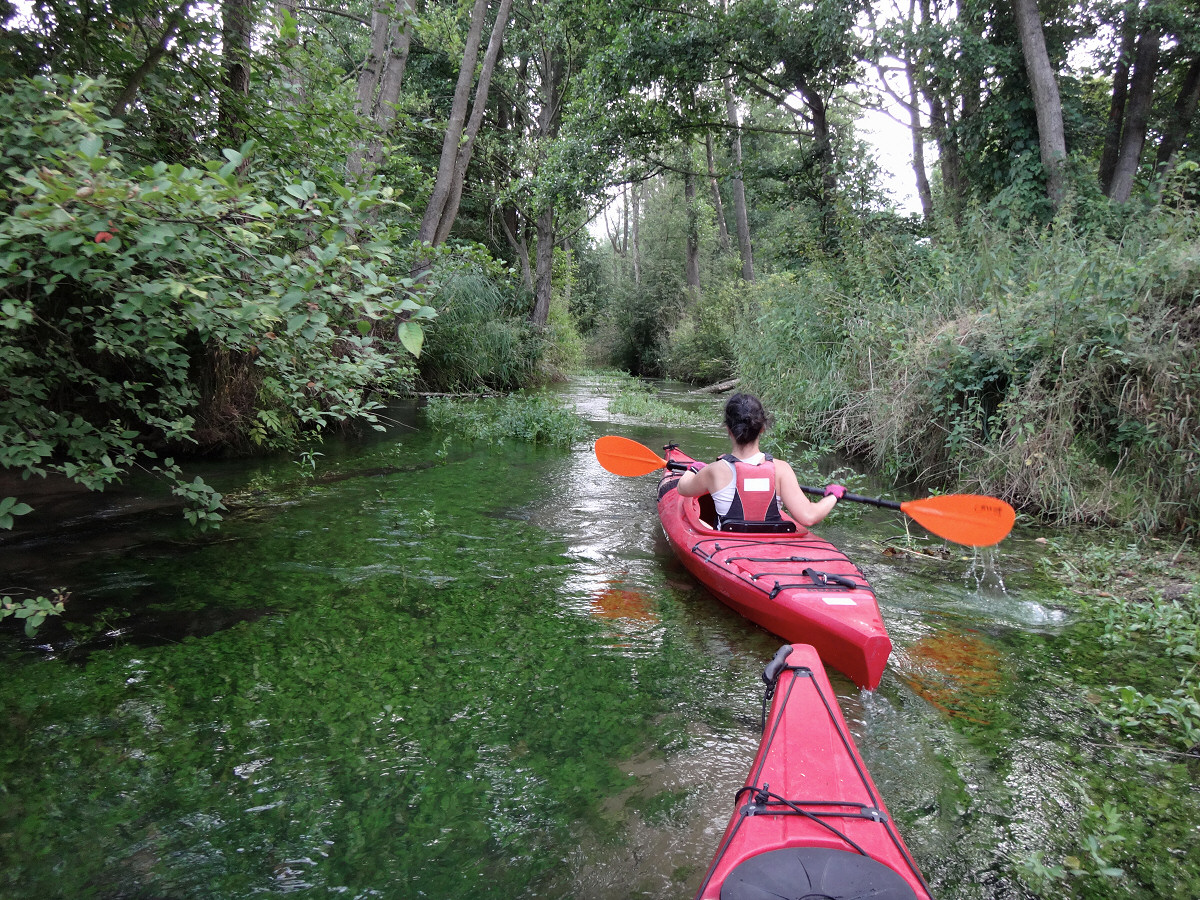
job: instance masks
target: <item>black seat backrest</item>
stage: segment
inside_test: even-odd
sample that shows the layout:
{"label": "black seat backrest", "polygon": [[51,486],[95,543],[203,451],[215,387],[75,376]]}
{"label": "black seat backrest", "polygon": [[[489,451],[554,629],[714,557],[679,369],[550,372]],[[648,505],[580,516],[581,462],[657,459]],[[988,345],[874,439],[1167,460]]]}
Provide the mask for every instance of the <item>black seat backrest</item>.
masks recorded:
{"label": "black seat backrest", "polygon": [[718,530],[727,532],[742,533],[796,533],[796,524],[790,520],[768,521],[723,520]]}

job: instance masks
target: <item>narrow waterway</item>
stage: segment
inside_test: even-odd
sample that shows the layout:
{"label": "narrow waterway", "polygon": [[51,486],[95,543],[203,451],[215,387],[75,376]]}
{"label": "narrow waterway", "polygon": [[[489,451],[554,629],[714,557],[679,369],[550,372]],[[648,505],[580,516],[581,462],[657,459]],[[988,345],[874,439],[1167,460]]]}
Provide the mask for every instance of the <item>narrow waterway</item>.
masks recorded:
{"label": "narrow waterway", "polygon": [[[655,514],[655,477],[620,478],[602,471],[587,444],[568,452],[517,445],[469,446],[424,429],[419,409],[404,407],[387,437],[326,446],[315,468],[289,460],[208,467],[203,475],[238,503],[219,532],[197,536],[147,488],[131,487],[107,500],[102,516],[60,509],[60,527],[0,546],[4,588],[71,589],[70,614],[28,642],[10,627],[0,637],[5,677],[0,687],[0,895],[7,897],[251,897],[274,894],[361,897],[677,898],[698,885],[757,746],[762,668],[782,643],[702,591],[671,555]],[[829,672],[860,751],[937,898],[1022,898],[1020,867],[1036,851],[1060,845],[1083,810],[1072,684],[1053,664],[1069,617],[1045,598],[1035,536],[1017,531],[994,553],[906,543],[904,519],[886,511],[839,509],[819,530],[855,560],[873,582],[895,649],[879,691],[867,693]],[[562,391],[600,434],[619,433],[656,448],[673,439],[696,457],[711,457],[725,448],[717,427],[652,427],[609,415],[603,380],[581,378]],[[718,401],[692,397],[687,403],[716,415]]]}

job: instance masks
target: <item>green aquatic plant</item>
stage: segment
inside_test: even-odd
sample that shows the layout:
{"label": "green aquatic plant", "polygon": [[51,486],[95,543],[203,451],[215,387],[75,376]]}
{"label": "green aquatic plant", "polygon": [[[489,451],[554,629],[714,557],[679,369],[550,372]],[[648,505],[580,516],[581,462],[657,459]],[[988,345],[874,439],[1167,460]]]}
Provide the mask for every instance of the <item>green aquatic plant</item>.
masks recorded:
{"label": "green aquatic plant", "polygon": [[618,393],[609,403],[609,411],[616,414],[628,416],[649,422],[671,425],[702,425],[709,424],[714,420],[710,415],[688,410],[662,400],[657,397],[649,386],[637,379],[630,378],[622,383]]}
{"label": "green aquatic plant", "polygon": [[1077,612],[1077,620],[1054,645],[1060,710],[1056,727],[1070,729],[1082,767],[1070,790],[1079,797],[1077,821],[1055,838],[1056,848],[1014,862],[1025,883],[1039,895],[1079,898],[1200,896],[1200,861],[1180,849],[1192,846],[1197,822],[1193,804],[1176,802],[1192,793],[1196,760],[1200,757],[1200,588],[1200,561],[1194,553],[1148,540],[1131,545],[1118,538],[1080,548],[1067,541],[1052,541],[1042,567],[1058,581],[1058,599]]}
{"label": "green aquatic plant", "polygon": [[427,421],[435,430],[452,433],[468,440],[484,443],[498,443],[510,440],[565,448],[588,438],[589,432],[586,422],[568,406],[550,396],[515,394],[504,397],[469,400],[432,397],[426,408]]}

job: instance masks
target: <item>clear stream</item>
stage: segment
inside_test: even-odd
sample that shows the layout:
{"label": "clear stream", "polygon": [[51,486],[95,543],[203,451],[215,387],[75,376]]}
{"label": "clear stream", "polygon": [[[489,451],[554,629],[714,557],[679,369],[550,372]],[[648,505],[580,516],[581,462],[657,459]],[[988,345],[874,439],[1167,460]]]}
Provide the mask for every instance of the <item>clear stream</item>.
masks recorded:
{"label": "clear stream", "polygon": [[[245,898],[277,894],[358,897],[680,898],[698,886],[757,746],[762,668],[782,643],[707,595],[673,559],[655,516],[655,477],[619,478],[602,471],[587,444],[568,452],[517,445],[472,447],[423,429],[418,409],[395,409],[404,424],[383,437],[323,447],[315,473],[289,459],[209,466],[202,474],[239,503],[218,533],[197,536],[153,487],[135,485],[102,499],[42,504],[55,527],[0,547],[3,589],[70,587],[70,614],[27,642],[14,627],[0,632],[0,897]],[[859,563],[876,589],[896,649],[879,691],[867,693],[829,672],[860,750],[937,898],[1021,897],[1017,866],[1033,852],[1054,848],[1082,813],[1078,729],[1046,697],[1073,687],[1054,670],[1056,647],[1072,630],[1035,568],[1041,545],[1018,530],[994,554],[894,555],[884,549],[906,532],[899,514],[844,507],[818,529]],[[602,381],[580,379],[561,391],[601,434],[620,433],[657,448],[670,439],[702,458],[725,450],[718,428],[651,427],[609,415]],[[718,401],[691,398],[694,408],[716,412]]]}

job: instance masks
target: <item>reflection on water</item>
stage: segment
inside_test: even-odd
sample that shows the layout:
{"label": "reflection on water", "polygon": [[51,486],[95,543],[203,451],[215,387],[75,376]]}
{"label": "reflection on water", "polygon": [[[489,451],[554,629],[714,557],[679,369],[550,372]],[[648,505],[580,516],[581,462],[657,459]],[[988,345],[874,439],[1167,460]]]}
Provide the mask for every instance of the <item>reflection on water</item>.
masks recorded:
{"label": "reflection on water", "polygon": [[[318,896],[589,898],[687,896],[701,880],[757,747],[763,667],[782,643],[708,595],[672,557],[655,514],[655,477],[622,478],[601,470],[588,445],[566,452],[519,446],[470,447],[407,428],[383,439],[329,446],[318,478],[304,478],[291,460],[212,467],[205,475],[242,504],[216,536],[195,535],[164,514],[150,487],[104,503],[124,514],[91,521],[74,507],[71,533],[47,532],[0,548],[9,582],[39,589],[66,583],[74,592],[68,621],[51,623],[34,647],[7,630],[0,647],[11,676],[0,684],[0,829],[6,854],[0,889],[4,896]],[[1061,710],[1085,703],[1064,679],[1050,684],[1055,640],[1071,623],[1039,594],[1038,545],[1018,534],[994,551],[896,552],[897,515],[875,510],[833,516],[819,529],[857,561],[875,587],[896,650],[879,691],[867,693],[829,672],[857,745],[937,898],[1024,897],[1018,862],[1068,835],[1084,804],[1078,776],[1078,726]],[[703,459],[726,449],[719,428],[658,427],[609,419],[603,379],[585,379],[564,391],[600,433],[620,433],[657,448],[674,439]],[[715,407],[712,397],[691,397],[697,409]]]}

